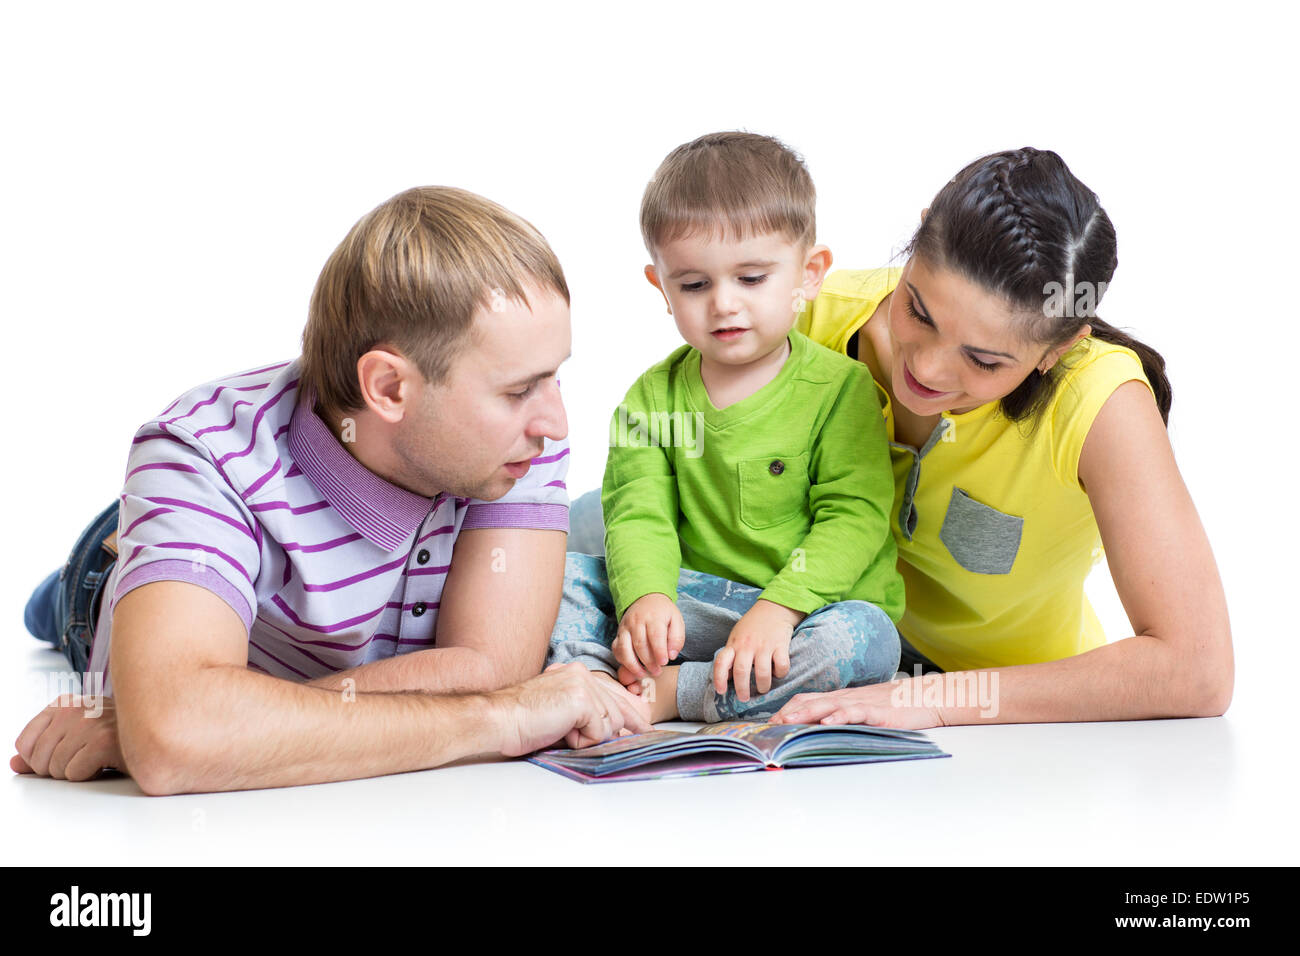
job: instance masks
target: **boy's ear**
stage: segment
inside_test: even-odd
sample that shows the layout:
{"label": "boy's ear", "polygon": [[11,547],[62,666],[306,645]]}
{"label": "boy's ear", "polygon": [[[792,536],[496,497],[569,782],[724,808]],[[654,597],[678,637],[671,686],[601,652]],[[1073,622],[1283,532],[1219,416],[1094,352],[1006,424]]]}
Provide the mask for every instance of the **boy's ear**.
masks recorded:
{"label": "boy's ear", "polygon": [[831,266],[833,259],[831,252],[826,245],[816,245],[811,248],[806,255],[803,271],[803,282],[801,287],[804,297],[809,300],[816,298],[822,284]]}
{"label": "boy's ear", "polygon": [[644,273],[647,279],[654,287],[660,291],[664,298],[667,308],[668,313],[672,315],[672,308],[665,291],[658,277],[654,264],[647,264],[644,269]]}

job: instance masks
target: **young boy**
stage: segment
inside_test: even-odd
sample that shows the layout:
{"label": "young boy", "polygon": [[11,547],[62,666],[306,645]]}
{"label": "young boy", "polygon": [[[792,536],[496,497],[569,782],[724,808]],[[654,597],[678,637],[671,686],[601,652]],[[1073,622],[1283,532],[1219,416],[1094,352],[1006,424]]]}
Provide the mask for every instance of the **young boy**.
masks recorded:
{"label": "young boy", "polygon": [[707,721],[771,716],[793,695],[891,679],[900,655],[896,629],[904,594],[889,522],[894,486],[880,399],[867,367],[813,342],[793,328],[804,302],[815,297],[832,260],[828,248],[815,244],[815,190],[801,159],[773,138],[730,131],[707,135],[674,150],[662,163],[642,198],[641,226],[652,261],[644,273],[662,295],[686,344],[643,374],[615,413],[602,491],[606,559],[569,552],[564,597],[551,641],[551,662],[578,660],[643,694],[653,721],[676,719]]}

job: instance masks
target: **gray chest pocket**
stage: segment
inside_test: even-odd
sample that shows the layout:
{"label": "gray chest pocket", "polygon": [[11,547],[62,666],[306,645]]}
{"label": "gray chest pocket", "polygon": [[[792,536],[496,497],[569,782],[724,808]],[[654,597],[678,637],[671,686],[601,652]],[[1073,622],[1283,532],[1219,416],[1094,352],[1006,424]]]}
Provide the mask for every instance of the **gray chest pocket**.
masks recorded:
{"label": "gray chest pocket", "polygon": [[940,532],[940,539],[960,566],[971,572],[985,574],[1005,574],[1010,572],[1018,552],[1024,522],[1023,518],[1003,513],[973,499],[963,490],[954,486],[950,502]]}

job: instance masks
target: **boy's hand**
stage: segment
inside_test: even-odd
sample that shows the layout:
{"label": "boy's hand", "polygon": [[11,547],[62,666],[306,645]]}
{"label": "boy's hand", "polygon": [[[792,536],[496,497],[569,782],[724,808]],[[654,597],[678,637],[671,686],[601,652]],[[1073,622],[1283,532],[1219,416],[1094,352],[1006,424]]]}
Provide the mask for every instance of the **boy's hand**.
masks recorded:
{"label": "boy's hand", "polygon": [[624,670],[637,680],[649,676],[658,676],[666,665],[678,655],[684,643],[684,623],[679,608],[668,596],[660,593],[649,593],[636,600],[625,611],[612,649],[617,660]]}
{"label": "boy's hand", "polygon": [[714,658],[714,689],[720,695],[725,695],[729,678],[734,679],[737,697],[742,702],[749,701],[751,670],[759,694],[766,694],[771,688],[772,677],[783,678],[789,673],[788,648],[796,625],[804,618],[804,614],[760,598],[755,604],[733,627],[726,645]]}

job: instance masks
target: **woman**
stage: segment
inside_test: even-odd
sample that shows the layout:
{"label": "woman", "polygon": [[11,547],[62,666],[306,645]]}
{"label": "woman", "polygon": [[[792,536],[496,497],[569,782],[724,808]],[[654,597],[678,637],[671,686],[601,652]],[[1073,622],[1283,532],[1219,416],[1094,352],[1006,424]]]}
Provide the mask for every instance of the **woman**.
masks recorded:
{"label": "woman", "polygon": [[[1210,546],[1175,463],[1165,427],[1172,395],[1160,355],[1098,319],[1093,311],[1116,267],[1116,232],[1094,194],[1073,176],[1056,153],[1028,148],[989,155],[967,166],[934,198],[910,244],[903,269],[833,273],[799,322],[800,331],[867,364],[881,390],[897,481],[893,525],[907,590],[907,613],[900,623],[905,678],[884,684],[795,696],[775,718],[789,722],[860,723],[909,728],[988,722],[1045,722],[1220,715],[1232,698],[1233,660],[1226,603]],[[1103,547],[1135,635],[1108,644],[1082,588]],[[575,503],[570,549],[581,549],[599,515],[599,502],[587,496]]]}

